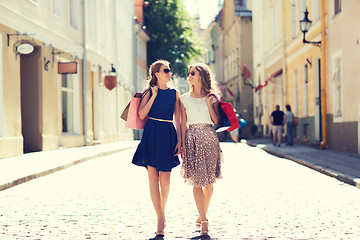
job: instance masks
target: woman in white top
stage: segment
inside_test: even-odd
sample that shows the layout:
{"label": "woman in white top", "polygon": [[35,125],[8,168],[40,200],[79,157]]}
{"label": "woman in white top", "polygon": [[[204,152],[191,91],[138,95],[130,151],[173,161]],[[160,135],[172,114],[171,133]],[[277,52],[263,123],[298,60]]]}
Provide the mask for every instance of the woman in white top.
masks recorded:
{"label": "woman in white top", "polygon": [[219,121],[219,114],[217,101],[212,94],[215,94],[217,87],[208,67],[206,64],[198,63],[189,67],[188,80],[191,87],[190,91],[180,96],[182,144],[182,152],[181,154],[183,161],[181,172],[182,177],[193,186],[193,193],[199,214],[196,224],[197,227],[201,227],[201,235],[208,235],[208,221],[206,216],[213,191],[213,184],[221,175],[220,144],[213,126]]}

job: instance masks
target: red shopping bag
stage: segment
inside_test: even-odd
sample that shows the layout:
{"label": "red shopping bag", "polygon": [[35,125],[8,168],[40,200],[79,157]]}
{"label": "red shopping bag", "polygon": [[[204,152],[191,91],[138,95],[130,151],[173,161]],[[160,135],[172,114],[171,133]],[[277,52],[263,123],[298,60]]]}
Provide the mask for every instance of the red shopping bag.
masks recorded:
{"label": "red shopping bag", "polygon": [[220,101],[217,97],[216,95],[211,93],[216,99],[218,102],[218,108],[220,116],[220,118],[219,123],[215,126],[216,132],[221,132],[226,130],[230,132],[240,127],[240,125],[237,118],[233,108],[231,104],[226,102]]}

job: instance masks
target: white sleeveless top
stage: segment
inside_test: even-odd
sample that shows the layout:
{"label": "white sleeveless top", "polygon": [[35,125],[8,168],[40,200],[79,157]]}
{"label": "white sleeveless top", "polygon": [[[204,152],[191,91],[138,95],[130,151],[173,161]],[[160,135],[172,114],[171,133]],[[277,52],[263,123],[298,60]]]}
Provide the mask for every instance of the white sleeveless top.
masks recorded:
{"label": "white sleeveless top", "polygon": [[211,119],[208,107],[206,103],[205,97],[201,98],[197,98],[191,97],[189,92],[186,93],[180,96],[180,99],[184,106],[186,110],[187,120],[187,125],[195,124],[200,123],[204,123],[213,124],[213,122]]}

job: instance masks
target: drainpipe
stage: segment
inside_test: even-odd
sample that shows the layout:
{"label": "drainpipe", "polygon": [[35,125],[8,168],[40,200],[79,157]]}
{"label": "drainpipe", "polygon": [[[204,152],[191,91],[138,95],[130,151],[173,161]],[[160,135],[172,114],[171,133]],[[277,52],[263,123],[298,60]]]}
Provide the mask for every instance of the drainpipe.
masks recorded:
{"label": "drainpipe", "polygon": [[325,19],[326,11],[325,13],[326,7],[326,0],[321,0],[321,111],[322,119],[321,117],[322,123],[322,141],[320,144],[320,148],[325,148],[327,145],[327,126],[326,122],[327,118],[326,91],[327,87],[326,83],[327,83],[326,73],[327,71],[327,67],[326,62],[327,64],[326,55],[327,46],[326,31],[326,17]]}
{"label": "drainpipe", "polygon": [[87,64],[86,66],[87,60],[86,41],[86,19],[85,15],[86,13],[85,4],[86,0],[82,0],[82,11],[83,35],[83,63],[82,85],[83,99],[82,103],[83,111],[83,133],[85,140],[85,145],[89,145],[90,143],[87,132],[87,115],[86,100],[87,80]]}

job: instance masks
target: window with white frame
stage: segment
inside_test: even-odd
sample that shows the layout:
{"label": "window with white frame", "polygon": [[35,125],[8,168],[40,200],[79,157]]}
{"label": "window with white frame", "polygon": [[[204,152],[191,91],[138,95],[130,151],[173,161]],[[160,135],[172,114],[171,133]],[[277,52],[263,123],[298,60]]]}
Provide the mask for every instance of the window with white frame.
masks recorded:
{"label": "window with white frame", "polygon": [[228,81],[228,72],[227,69],[228,71],[227,65],[228,67],[228,59],[229,58],[225,57],[224,62],[224,76],[225,82]]}
{"label": "window with white frame", "polygon": [[342,11],[342,0],[334,0],[334,15],[336,15]]}
{"label": "window with white frame", "polygon": [[273,5],[272,8],[272,46],[274,46],[277,42],[278,26],[277,18],[276,5]]}
{"label": "window with white frame", "polygon": [[61,93],[62,113],[62,133],[80,134],[79,127],[79,96],[78,91],[79,87],[77,75],[73,74],[63,74],[61,77],[61,89],[62,95]]}
{"label": "window with white frame", "polygon": [[295,115],[298,115],[298,82],[297,69],[295,69],[293,73],[293,89],[294,93],[293,94],[293,99],[294,103],[293,106],[293,110]]}
{"label": "window with white frame", "polygon": [[307,7],[307,0],[299,0],[299,19],[302,19],[304,16],[304,12],[306,11]]}
{"label": "window with white frame", "polygon": [[293,39],[296,38],[297,32],[297,16],[296,12],[297,14],[296,8],[297,8],[296,4],[296,0],[292,0],[291,3],[290,11],[291,13],[291,36]]}
{"label": "window with white frame", "polygon": [[70,25],[76,29],[80,28],[79,27],[79,12],[80,14],[79,0],[69,0],[70,14]]}
{"label": "window with white frame", "polygon": [[320,20],[321,9],[321,5],[320,0],[312,0],[312,21],[314,22],[318,22],[316,21]]}
{"label": "window with white frame", "polygon": [[96,2],[94,1],[88,1],[88,16],[90,17],[87,17],[88,25],[89,36],[91,39],[95,39],[96,35],[95,33],[96,31],[96,5],[95,7]]}
{"label": "window with white frame", "polygon": [[63,1],[61,0],[52,0],[52,11],[53,15],[58,16],[56,17],[61,17],[62,15],[63,10],[62,7]]}
{"label": "window with white frame", "polygon": [[342,91],[343,93],[342,75],[341,54],[336,54],[333,59],[333,72],[332,76],[334,100],[334,119],[338,119],[343,117],[343,96]]}
{"label": "window with white frame", "polygon": [[235,69],[235,74],[237,77],[240,73],[240,65],[239,52],[239,48],[238,45],[235,49],[235,64],[236,62],[235,66],[236,64]]}

